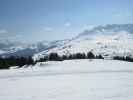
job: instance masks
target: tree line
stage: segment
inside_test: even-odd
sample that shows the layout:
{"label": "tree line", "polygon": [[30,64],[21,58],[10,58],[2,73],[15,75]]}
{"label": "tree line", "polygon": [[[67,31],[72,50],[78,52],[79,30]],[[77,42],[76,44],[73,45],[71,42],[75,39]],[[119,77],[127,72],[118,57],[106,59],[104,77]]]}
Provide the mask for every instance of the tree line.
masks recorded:
{"label": "tree line", "polygon": [[45,56],[44,57],[39,59],[40,60],[35,61],[31,58],[33,57],[16,57],[12,56],[7,58],[0,58],[0,69],[7,69],[11,67],[12,66],[16,66],[21,67],[25,65],[33,65],[37,63],[38,62],[53,61],[61,61],[65,60],[80,59],[105,59],[101,56],[103,55],[99,55],[95,56],[92,52],[88,52],[87,54],[83,53],[78,53],[67,55],[69,56],[65,55],[60,56],[56,53],[50,53],[49,55]]}
{"label": "tree line", "polygon": [[35,63],[32,58],[33,57],[18,57],[10,56],[12,57],[4,58],[0,58],[0,69],[8,69],[12,66],[16,66],[21,67],[25,65],[34,65]]}
{"label": "tree line", "polygon": [[[0,58],[0,69],[7,69],[11,67],[12,66],[16,66],[21,67],[25,65],[33,65],[37,63],[38,62],[53,61],[61,61],[65,60],[80,59],[103,59],[105,58],[101,55],[95,55],[91,52],[86,53],[88,54],[82,53],[78,53],[66,55],[63,55],[61,56],[56,53],[50,53],[49,55],[45,56],[44,57],[39,59],[40,60],[35,61],[31,58],[33,57],[16,57],[12,56],[7,58]],[[120,56],[114,56],[113,59],[115,60],[119,60],[133,62],[133,58],[129,56],[124,56],[126,57]]]}
{"label": "tree line", "polygon": [[124,61],[133,62],[133,57],[127,56],[114,56],[113,59],[116,60],[120,60]]}
{"label": "tree line", "polygon": [[79,59],[104,59],[102,55],[96,55],[96,56],[91,52],[86,53],[88,54],[82,53],[69,54],[68,56],[66,55],[59,56],[57,53],[51,53],[43,58],[39,59],[37,62],[51,61],[61,61],[66,60]]}

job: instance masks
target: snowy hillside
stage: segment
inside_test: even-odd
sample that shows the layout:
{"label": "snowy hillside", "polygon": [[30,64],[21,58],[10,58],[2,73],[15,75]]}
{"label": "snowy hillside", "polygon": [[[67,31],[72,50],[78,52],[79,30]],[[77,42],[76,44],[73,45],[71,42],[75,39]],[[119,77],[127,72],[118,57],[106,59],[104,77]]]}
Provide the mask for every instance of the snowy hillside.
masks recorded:
{"label": "snowy hillside", "polygon": [[113,25],[109,25],[99,26],[95,27],[90,30],[86,30],[78,35],[78,36],[71,38],[73,39],[64,40],[60,40],[48,42],[49,41],[43,41],[32,44],[15,41],[4,40],[0,40],[0,57],[19,56],[33,56],[34,59],[38,59],[43,57],[48,54],[52,52],[56,52],[60,55],[68,55],[76,53],[86,53],[90,51],[92,51],[95,55],[100,54],[105,57],[111,58],[112,56],[116,55],[127,56],[125,55],[132,56],[133,54],[133,24],[111,24]]}
{"label": "snowy hillside", "polygon": [[118,61],[106,60],[91,60],[93,61],[87,60],[66,60],[68,61],[56,62],[46,62],[38,64],[37,64],[33,67],[19,69],[1,70],[0,73],[0,100],[132,100],[133,98],[133,83],[132,85],[133,79],[133,63],[129,62]]}
{"label": "snowy hillside", "polygon": [[56,47],[47,51],[44,51],[34,55],[34,59],[38,59],[45,56],[46,55],[52,52],[56,52],[60,55],[67,55],[77,53],[86,53],[90,51],[92,51],[95,55],[100,54],[106,57],[106,56],[110,58],[116,55],[125,56],[133,56],[133,24],[120,24],[122,25],[112,24],[114,25],[110,25],[100,26],[96,27],[91,30],[85,31],[82,33],[81,33],[70,41],[64,45],[60,46],[61,47]]}
{"label": "snowy hillside", "polygon": [[61,40],[49,42],[47,41],[43,41],[32,44],[33,43],[28,44],[30,43],[21,43],[17,41],[12,41],[14,42],[7,40],[9,41],[0,41],[0,57],[4,57],[17,56],[24,56],[22,57],[32,56],[37,53],[47,50],[57,47],[61,46],[62,45],[66,42],[70,40]]}

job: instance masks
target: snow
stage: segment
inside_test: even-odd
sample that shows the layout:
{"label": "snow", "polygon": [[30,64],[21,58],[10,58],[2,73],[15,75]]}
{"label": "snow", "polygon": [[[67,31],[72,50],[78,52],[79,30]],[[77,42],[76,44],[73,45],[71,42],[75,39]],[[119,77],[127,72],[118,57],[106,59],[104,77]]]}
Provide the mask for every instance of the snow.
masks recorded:
{"label": "snow", "polygon": [[30,66],[27,68],[16,69],[4,70],[0,70],[0,100],[132,100],[133,98],[133,63],[129,62],[120,61],[114,60],[91,60],[87,59],[85,60],[70,60],[59,62],[46,62],[38,63],[34,66]]}
{"label": "snow", "polygon": [[51,52],[55,52],[59,54],[60,56],[64,55],[68,55],[78,53],[83,53],[87,54],[90,50],[91,51],[96,55],[97,55],[101,54],[102,56],[107,55],[111,58],[114,56],[129,56],[133,57],[133,34],[129,33],[125,31],[113,32],[114,31],[109,32],[107,31],[108,34],[106,34],[102,32],[96,33],[98,34],[88,35],[80,35],[80,37],[76,38],[75,38],[67,43],[61,46],[57,47],[54,48],[47,51],[45,51],[35,54],[33,57],[34,60],[37,60],[44,57],[46,55],[50,54]]}

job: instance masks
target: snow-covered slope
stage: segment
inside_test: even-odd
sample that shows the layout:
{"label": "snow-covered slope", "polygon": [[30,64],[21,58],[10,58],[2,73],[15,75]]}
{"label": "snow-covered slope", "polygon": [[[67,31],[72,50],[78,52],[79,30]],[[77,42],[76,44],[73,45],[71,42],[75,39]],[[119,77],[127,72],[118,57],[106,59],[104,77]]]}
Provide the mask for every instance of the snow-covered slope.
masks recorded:
{"label": "snow-covered slope", "polygon": [[96,27],[91,30],[87,31],[87,30],[80,34],[74,38],[72,39],[64,45],[60,46],[61,47],[56,47],[47,51],[44,51],[34,55],[34,59],[38,59],[52,52],[56,52],[60,55],[67,55],[75,53],[86,53],[90,51],[91,51],[97,55],[98,54],[102,54],[103,56],[112,57],[115,55],[119,55],[124,56],[128,55],[129,56],[133,56],[133,24],[120,24],[122,25],[112,24],[114,25],[110,25],[100,26]]}
{"label": "snow-covered slope", "polygon": [[52,52],[56,52],[60,55],[67,55],[75,53],[83,52],[86,53],[90,51],[91,51],[96,54],[101,54],[104,56],[112,57],[112,56],[116,55],[120,55],[122,56],[127,55],[132,56],[133,52],[133,24],[114,24],[110,25],[98,26],[90,30],[86,30],[75,37],[71,39],[67,40],[61,40],[49,42],[47,41],[42,41],[37,43],[31,44],[23,43],[16,41],[5,40],[3,41],[0,40],[0,57],[19,56],[33,56],[34,59],[38,59]]}
{"label": "snow-covered slope", "polygon": [[17,41],[14,41],[14,42],[7,40],[9,41],[0,41],[0,56],[3,57],[18,56],[22,56],[26,57],[28,56],[32,56],[37,53],[47,50],[57,47],[61,46],[62,45],[66,42],[70,40],[61,40],[49,42],[47,41],[43,41],[32,44],[25,43],[21,43]]}
{"label": "snow-covered slope", "polygon": [[0,100],[132,100],[133,98],[133,63],[129,62],[118,61],[110,60],[91,60],[93,61],[85,60],[66,60],[68,61],[56,62],[44,62],[40,64],[39,63],[33,67],[31,68],[17,69],[5,70],[1,70],[0,73]]}

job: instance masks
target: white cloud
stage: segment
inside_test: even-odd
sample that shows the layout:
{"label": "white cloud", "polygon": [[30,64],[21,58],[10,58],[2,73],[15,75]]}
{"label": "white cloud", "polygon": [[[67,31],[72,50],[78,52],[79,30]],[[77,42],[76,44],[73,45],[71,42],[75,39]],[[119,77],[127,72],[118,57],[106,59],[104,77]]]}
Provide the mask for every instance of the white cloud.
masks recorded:
{"label": "white cloud", "polygon": [[71,23],[69,22],[67,22],[63,25],[66,27],[70,27],[71,25]]}
{"label": "white cloud", "polygon": [[54,31],[53,30],[53,28],[49,27],[44,27],[44,30],[48,32]]}
{"label": "white cloud", "polygon": [[4,34],[9,32],[8,31],[4,29],[0,29],[0,34]]}
{"label": "white cloud", "polygon": [[96,26],[94,25],[84,25],[83,28],[83,30],[90,30],[94,28]]}
{"label": "white cloud", "polygon": [[119,18],[123,18],[132,17],[133,15],[131,11],[127,10],[122,10],[124,11],[114,12],[113,15],[114,17]]}

